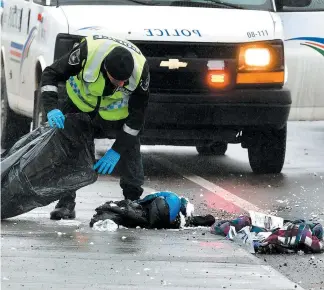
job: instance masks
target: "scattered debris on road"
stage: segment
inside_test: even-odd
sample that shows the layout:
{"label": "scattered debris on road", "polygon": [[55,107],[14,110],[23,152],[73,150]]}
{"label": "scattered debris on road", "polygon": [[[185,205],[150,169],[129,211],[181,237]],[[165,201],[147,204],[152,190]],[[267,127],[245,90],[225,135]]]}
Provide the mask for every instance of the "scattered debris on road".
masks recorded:
{"label": "scattered debris on road", "polygon": [[[260,213],[250,212],[250,216],[242,215],[232,220],[225,220],[216,222],[211,228],[211,232],[214,234],[223,235],[228,239],[239,243],[249,250],[252,253],[297,253],[301,255],[304,253],[320,253],[324,252],[323,226],[319,223],[311,223],[301,219],[293,221],[286,220],[273,216],[268,216]],[[265,216],[263,227],[259,220],[256,216],[260,217]]]}

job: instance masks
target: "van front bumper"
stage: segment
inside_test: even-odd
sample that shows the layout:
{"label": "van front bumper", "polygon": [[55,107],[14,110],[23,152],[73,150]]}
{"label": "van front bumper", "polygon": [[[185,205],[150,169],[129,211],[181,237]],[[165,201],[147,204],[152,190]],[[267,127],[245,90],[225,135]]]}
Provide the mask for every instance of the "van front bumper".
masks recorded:
{"label": "van front bumper", "polygon": [[145,125],[141,139],[143,144],[186,145],[193,145],[210,140],[214,140],[232,142],[226,138],[232,138],[227,136],[242,130],[255,128],[259,129],[264,127],[281,128],[287,123],[291,105],[291,95],[289,90],[285,89],[241,89],[222,93],[205,95],[199,94],[171,94],[151,93],[149,104],[147,110]]}

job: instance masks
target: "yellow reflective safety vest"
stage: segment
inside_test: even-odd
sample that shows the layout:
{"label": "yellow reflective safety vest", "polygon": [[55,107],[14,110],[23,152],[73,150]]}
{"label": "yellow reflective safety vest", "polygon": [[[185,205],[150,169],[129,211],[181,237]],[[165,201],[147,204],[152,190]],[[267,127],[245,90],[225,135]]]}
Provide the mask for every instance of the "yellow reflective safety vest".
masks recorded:
{"label": "yellow reflective safety vest", "polygon": [[[125,119],[128,115],[128,101],[131,94],[138,86],[146,59],[138,48],[133,44],[128,41],[116,39],[112,37],[100,35],[92,35],[82,39],[87,42],[88,52],[86,62],[81,72],[76,76],[71,76],[66,83],[67,93],[74,104],[83,112],[90,112],[94,110],[96,106],[99,96],[101,99],[99,110],[99,114],[103,119],[111,121]],[[103,92],[105,87],[105,79],[100,70],[104,58],[117,46],[121,46],[127,49],[131,52],[134,59],[134,69],[128,84],[123,87],[119,88],[111,95],[107,96],[103,96]]]}

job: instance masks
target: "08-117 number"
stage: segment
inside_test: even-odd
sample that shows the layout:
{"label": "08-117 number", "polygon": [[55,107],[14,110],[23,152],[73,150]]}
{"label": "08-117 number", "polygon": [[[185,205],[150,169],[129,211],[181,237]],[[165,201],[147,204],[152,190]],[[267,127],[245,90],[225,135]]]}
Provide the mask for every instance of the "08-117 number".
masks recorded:
{"label": "08-117 number", "polygon": [[247,32],[247,34],[248,38],[252,38],[264,36],[268,36],[268,31],[266,30],[260,30],[262,31],[251,32]]}

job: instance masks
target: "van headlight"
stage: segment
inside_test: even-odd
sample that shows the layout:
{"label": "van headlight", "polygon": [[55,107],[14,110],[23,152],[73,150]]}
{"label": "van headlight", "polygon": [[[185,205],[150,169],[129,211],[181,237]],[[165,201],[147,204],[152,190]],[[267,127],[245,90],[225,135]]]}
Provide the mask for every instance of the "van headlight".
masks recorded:
{"label": "van headlight", "polygon": [[244,60],[246,65],[252,67],[265,67],[269,65],[270,65],[271,59],[271,53],[269,49],[267,48],[247,48],[244,52]]}
{"label": "van headlight", "polygon": [[238,52],[237,67],[237,75],[236,84],[278,84],[282,85],[284,82],[285,69],[284,62],[284,49],[282,41],[267,41],[263,42],[258,42],[245,44],[241,45]]}

